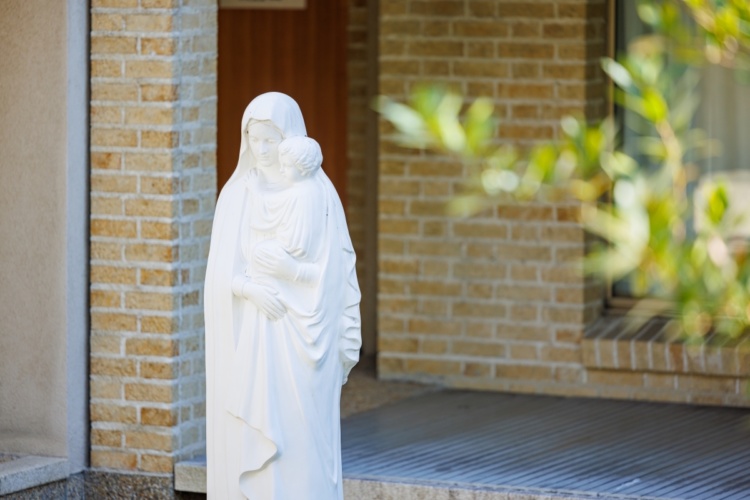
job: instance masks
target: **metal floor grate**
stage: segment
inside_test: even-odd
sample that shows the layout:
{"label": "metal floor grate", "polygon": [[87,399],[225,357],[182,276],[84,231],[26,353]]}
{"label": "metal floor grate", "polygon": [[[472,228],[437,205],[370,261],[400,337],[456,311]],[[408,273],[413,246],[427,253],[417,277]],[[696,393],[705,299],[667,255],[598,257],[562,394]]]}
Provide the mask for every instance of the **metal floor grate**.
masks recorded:
{"label": "metal floor grate", "polygon": [[345,477],[407,481],[411,480],[584,492],[602,495],[680,499],[750,499],[750,411],[735,409],[599,400],[453,391],[445,391],[414,398],[349,417],[342,422],[343,463]]}

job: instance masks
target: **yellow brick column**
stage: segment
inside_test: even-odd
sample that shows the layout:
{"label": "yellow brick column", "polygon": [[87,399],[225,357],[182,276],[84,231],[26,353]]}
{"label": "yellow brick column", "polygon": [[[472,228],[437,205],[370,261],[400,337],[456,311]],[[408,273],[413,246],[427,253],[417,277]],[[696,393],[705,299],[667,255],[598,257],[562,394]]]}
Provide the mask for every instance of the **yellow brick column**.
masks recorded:
{"label": "yellow brick column", "polygon": [[204,441],[204,377],[202,289],[215,197],[215,144],[217,32],[216,0],[91,0],[91,325],[90,354],[91,468],[171,474],[174,462],[202,452]]}

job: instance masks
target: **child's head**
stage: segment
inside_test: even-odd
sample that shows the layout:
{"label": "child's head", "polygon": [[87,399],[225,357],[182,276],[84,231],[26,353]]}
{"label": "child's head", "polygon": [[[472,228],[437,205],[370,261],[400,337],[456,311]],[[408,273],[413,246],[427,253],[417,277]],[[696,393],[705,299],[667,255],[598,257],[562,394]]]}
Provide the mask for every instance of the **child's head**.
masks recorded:
{"label": "child's head", "polygon": [[281,174],[290,181],[296,181],[308,178],[321,166],[323,158],[319,144],[313,138],[299,136],[285,139],[279,145],[279,159],[281,170]]}

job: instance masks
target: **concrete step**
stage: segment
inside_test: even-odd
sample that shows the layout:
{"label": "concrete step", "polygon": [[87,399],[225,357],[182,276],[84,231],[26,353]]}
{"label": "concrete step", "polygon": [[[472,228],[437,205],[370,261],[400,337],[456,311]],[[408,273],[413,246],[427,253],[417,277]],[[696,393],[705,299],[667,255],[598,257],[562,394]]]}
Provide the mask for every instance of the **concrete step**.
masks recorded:
{"label": "concrete step", "polygon": [[69,473],[69,465],[67,460],[63,458],[39,456],[24,456],[2,455],[0,462],[0,496],[8,495],[42,485],[66,479]]}
{"label": "concrete step", "polygon": [[[648,497],[638,497],[614,495],[609,496],[595,493],[556,491],[542,489],[494,487],[455,483],[443,483],[431,481],[388,481],[376,478],[366,478],[344,477],[344,495],[347,500],[571,500],[632,499],[637,498],[642,500]],[[175,468],[175,490],[183,492],[206,493],[206,466],[205,457],[199,457],[195,459],[178,463]]]}

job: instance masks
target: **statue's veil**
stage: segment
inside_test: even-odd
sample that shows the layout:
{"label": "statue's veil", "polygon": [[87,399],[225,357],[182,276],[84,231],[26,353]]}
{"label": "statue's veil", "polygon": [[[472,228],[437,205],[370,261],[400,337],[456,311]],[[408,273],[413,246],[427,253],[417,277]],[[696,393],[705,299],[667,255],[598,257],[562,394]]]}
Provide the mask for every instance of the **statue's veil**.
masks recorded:
{"label": "statue's veil", "polygon": [[281,134],[284,139],[297,136],[306,136],[306,129],[301,111],[296,101],[286,94],[275,92],[268,92],[258,96],[250,102],[243,115],[241,125],[241,144],[237,167],[227,183],[229,185],[242,178],[253,166],[254,161],[248,147],[247,126],[252,121],[269,121]]}

